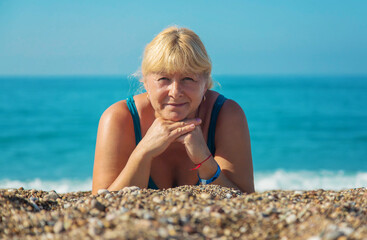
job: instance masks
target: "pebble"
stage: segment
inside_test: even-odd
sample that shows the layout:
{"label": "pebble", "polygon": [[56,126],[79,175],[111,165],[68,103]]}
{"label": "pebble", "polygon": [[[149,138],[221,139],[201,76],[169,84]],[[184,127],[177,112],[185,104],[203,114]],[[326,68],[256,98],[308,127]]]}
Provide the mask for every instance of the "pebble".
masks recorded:
{"label": "pebble", "polygon": [[212,198],[211,197],[211,195],[207,193],[201,193],[200,195],[200,199],[201,198],[205,200]]}
{"label": "pebble", "polygon": [[[59,194],[53,191],[19,190],[0,189],[0,239],[187,239],[280,239],[284,240],[297,239],[319,240],[324,239],[367,239],[367,233],[367,192],[366,188],[351,189],[339,191],[320,190],[310,191],[280,191],[276,190],[249,194],[243,194],[236,190],[213,185],[203,186],[184,186],[161,190],[141,189],[137,187],[130,187],[122,189],[118,192],[106,192],[93,196],[90,191]],[[34,203],[41,211],[35,211]],[[51,195],[58,196],[51,199]]]}
{"label": "pebble", "polygon": [[72,227],[73,221],[69,219],[67,219],[64,221],[64,225],[63,226],[65,230],[66,230],[70,229],[71,225]]}
{"label": "pebble", "polygon": [[152,200],[154,203],[158,203],[159,204],[164,202],[160,197],[156,196],[155,198],[154,196]]}
{"label": "pebble", "polygon": [[331,231],[333,232],[329,232],[325,234],[324,239],[329,240],[335,240],[344,235],[342,232],[338,231]]}
{"label": "pebble", "polygon": [[101,203],[99,202],[95,199],[94,198],[91,202],[91,207],[99,210],[100,211],[105,211],[106,207]]}
{"label": "pebble", "polygon": [[107,199],[109,199],[113,197],[112,194],[108,193],[105,195],[106,200]]}
{"label": "pebble", "polygon": [[140,188],[136,186],[129,186],[131,187],[126,187],[119,191],[122,191],[126,193],[127,192],[131,192],[135,191],[140,190]]}
{"label": "pebble", "polygon": [[65,203],[63,206],[63,208],[67,208],[71,207],[71,204],[69,203]]}
{"label": "pebble", "polygon": [[38,201],[38,198],[36,197],[30,197],[29,200],[33,202]]}
{"label": "pebble", "polygon": [[143,215],[143,218],[149,220],[150,220],[154,219],[153,215],[151,213],[147,212],[146,211]]}
{"label": "pebble", "polygon": [[106,216],[106,220],[109,221],[111,221],[117,217],[117,214],[113,213],[108,213]]}
{"label": "pebble", "polygon": [[339,228],[339,232],[340,230],[344,235],[348,236],[352,234],[354,231],[354,229],[349,227],[343,227]]}
{"label": "pebble", "polygon": [[188,233],[192,233],[196,231],[195,230],[192,226],[188,225],[184,225],[183,227],[183,231]]}
{"label": "pebble", "polygon": [[158,229],[158,233],[160,237],[165,238],[169,237],[168,236],[168,231],[164,228],[162,227]]}
{"label": "pebble", "polygon": [[97,227],[97,226],[90,225],[88,229],[88,232],[90,236],[95,237],[95,236],[100,234],[102,231],[102,229]]}
{"label": "pebble", "polygon": [[44,198],[48,200],[51,200],[56,201],[59,197],[57,193],[53,191],[52,191],[48,193]]}
{"label": "pebble", "polygon": [[306,239],[308,240],[322,240],[320,236],[313,236],[308,238]]}
{"label": "pebble", "polygon": [[140,195],[140,191],[138,190],[133,190],[135,191],[131,191],[130,193],[133,197],[134,196]]}
{"label": "pebble", "polygon": [[119,212],[123,214],[124,213],[128,212],[130,210],[128,208],[122,207],[121,207],[119,211]]}
{"label": "pebble", "polygon": [[56,222],[56,223],[53,228],[53,230],[55,233],[59,233],[63,231],[64,227],[64,225],[63,221],[60,221]]}
{"label": "pebble", "polygon": [[35,211],[40,211],[40,209],[37,205],[37,204],[32,201],[30,201],[30,203]]}
{"label": "pebble", "polygon": [[292,223],[296,222],[297,219],[296,215],[292,214],[290,215],[286,218],[287,225],[288,224],[294,224]]}
{"label": "pebble", "polygon": [[103,195],[109,193],[109,190],[105,189],[99,189],[97,192],[98,195]]}

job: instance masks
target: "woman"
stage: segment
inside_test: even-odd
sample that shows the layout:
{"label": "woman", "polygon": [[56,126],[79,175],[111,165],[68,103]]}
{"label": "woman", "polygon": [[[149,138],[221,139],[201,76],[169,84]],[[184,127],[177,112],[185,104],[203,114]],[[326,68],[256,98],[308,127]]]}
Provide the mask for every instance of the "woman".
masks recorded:
{"label": "woman", "polygon": [[192,31],[185,28],[169,27],[157,35],[146,47],[142,63],[142,79],[146,92],[116,103],[109,107],[101,117],[98,129],[93,176],[93,195],[100,189],[107,189],[111,191],[116,191],[128,186],[137,186],[141,188],[169,188],[182,185],[215,184],[227,187],[236,188],[244,192],[250,193],[254,191],[253,172],[249,132],[244,112],[236,102],[225,98],[217,92],[208,89],[212,88],[211,69],[211,63],[204,46],[198,36]]}

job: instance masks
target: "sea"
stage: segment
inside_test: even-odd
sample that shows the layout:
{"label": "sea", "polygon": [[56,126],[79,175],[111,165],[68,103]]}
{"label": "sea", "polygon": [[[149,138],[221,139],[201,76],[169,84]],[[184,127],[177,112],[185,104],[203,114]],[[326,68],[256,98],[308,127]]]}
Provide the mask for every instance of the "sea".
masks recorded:
{"label": "sea", "polygon": [[[239,103],[246,115],[250,132],[254,173],[255,188],[258,192],[278,189],[287,190],[314,190],[318,189],[333,190],[367,187],[367,76],[231,76],[219,75],[213,77],[215,84],[214,90]],[[16,188],[54,190],[60,193],[91,190],[95,143],[99,119],[101,115],[110,105],[142,90],[138,80],[128,76],[39,76],[8,77],[2,76],[0,80],[0,188]]]}

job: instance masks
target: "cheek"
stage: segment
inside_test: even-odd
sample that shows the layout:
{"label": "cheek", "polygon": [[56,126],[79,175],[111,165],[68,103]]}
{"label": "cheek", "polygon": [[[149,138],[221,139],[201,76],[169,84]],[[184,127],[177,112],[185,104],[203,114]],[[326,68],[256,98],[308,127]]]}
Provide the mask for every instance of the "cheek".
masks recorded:
{"label": "cheek", "polygon": [[206,91],[206,88],[203,86],[199,86],[197,87],[192,89],[191,92],[192,94],[191,95],[196,99],[194,100],[199,100],[201,101]]}
{"label": "cheek", "polygon": [[162,108],[162,103],[164,103],[166,98],[168,95],[164,93],[165,92],[161,90],[163,89],[156,89],[152,91],[151,92],[150,97],[150,101],[154,109],[157,110]]}

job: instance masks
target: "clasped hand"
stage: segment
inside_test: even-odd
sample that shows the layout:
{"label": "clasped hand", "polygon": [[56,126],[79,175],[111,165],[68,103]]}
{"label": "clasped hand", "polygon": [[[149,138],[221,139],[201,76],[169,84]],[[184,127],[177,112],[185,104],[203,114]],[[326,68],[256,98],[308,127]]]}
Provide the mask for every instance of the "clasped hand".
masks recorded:
{"label": "clasped hand", "polygon": [[152,159],[160,155],[168,148],[171,143],[175,142],[179,142],[184,144],[186,150],[188,155],[195,165],[200,162],[207,157],[209,151],[208,151],[203,135],[200,125],[202,121],[199,119],[186,119],[182,121],[177,122],[161,119],[163,118],[156,118],[139,145],[144,148],[146,154]]}

